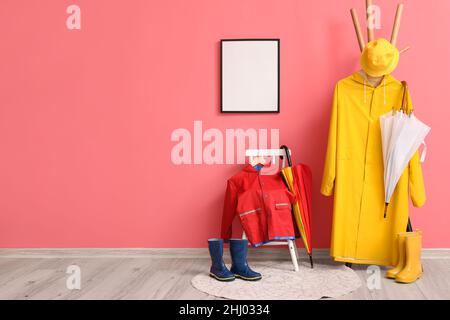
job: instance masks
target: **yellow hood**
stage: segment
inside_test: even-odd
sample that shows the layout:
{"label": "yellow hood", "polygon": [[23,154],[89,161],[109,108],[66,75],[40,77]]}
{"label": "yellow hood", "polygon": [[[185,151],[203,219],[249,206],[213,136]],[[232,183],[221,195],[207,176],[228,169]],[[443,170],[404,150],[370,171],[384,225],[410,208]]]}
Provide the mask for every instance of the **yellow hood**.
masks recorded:
{"label": "yellow hood", "polygon": [[[363,86],[364,92],[363,98],[363,102],[366,103],[367,101],[367,87],[374,89],[376,89],[376,88],[372,86],[366,78],[358,71],[353,74],[353,75],[349,77],[351,79],[352,83],[356,85],[357,86]],[[402,84],[390,74],[383,76],[383,79],[378,88],[383,86],[383,92],[384,104],[386,105],[388,102],[388,88],[392,86],[398,87],[398,86]]]}

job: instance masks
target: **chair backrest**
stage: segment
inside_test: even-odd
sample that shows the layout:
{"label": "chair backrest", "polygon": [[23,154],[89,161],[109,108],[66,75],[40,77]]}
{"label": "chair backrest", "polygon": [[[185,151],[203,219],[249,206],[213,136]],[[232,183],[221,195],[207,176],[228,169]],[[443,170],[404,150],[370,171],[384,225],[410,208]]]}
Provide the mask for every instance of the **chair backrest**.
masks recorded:
{"label": "chair backrest", "polygon": [[[283,149],[247,149],[246,152],[246,157],[250,157],[250,159],[254,157],[260,157],[271,156],[272,158],[272,162],[275,162],[275,157],[283,157],[282,163],[282,167],[284,168],[287,155],[285,150]],[[289,149],[289,153],[291,154],[291,152]]]}

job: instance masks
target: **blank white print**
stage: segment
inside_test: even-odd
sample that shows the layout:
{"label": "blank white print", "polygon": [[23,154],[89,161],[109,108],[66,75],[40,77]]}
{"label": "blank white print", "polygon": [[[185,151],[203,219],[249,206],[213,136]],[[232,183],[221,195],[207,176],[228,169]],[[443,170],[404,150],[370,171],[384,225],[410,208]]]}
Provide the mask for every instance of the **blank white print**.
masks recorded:
{"label": "blank white print", "polygon": [[222,40],[222,99],[221,103],[222,112],[279,112],[279,40],[254,39],[256,40]]}

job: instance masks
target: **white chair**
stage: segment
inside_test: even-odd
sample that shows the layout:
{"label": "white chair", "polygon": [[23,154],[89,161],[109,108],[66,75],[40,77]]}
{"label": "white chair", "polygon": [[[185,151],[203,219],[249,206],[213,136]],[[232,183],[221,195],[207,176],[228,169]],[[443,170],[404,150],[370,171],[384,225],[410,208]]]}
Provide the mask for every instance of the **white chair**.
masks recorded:
{"label": "white chair", "polygon": [[[250,149],[246,151],[246,157],[250,157],[250,163],[252,163],[252,159],[258,157],[267,157],[271,156],[273,164],[275,161],[275,157],[283,157],[282,162],[282,168],[286,167],[285,166],[286,158],[286,154],[285,150],[281,149]],[[297,272],[299,271],[298,262],[298,253],[296,244],[294,240],[286,240],[282,241],[275,241],[265,244],[265,246],[273,246],[286,245],[288,246],[292,262],[294,267],[294,271]],[[247,239],[245,232],[243,232],[242,238]],[[288,153],[291,153],[290,149]]]}

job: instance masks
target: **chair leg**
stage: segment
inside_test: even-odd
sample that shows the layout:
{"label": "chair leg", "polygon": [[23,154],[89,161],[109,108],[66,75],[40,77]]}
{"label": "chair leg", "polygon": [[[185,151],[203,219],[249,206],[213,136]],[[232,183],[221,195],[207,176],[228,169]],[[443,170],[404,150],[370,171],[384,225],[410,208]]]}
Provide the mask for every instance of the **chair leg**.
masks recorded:
{"label": "chair leg", "polygon": [[295,250],[296,251],[295,245],[293,240],[288,240],[288,245],[292,261],[294,267],[294,271],[297,272],[299,271],[298,263],[296,254]]}
{"label": "chair leg", "polygon": [[298,251],[298,246],[297,248],[296,242],[294,239],[292,242],[294,247],[294,251],[296,256],[297,262],[300,258],[300,255]]}

